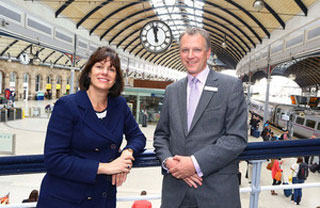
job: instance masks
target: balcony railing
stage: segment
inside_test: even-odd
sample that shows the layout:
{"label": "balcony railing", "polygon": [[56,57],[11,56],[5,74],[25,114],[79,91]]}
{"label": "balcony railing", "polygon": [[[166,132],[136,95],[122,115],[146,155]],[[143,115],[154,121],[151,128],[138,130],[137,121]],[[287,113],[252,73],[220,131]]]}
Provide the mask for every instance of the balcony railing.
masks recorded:
{"label": "balcony railing", "polygon": [[[289,188],[289,186],[284,186],[272,187],[270,186],[260,187],[260,181],[261,165],[266,159],[275,158],[284,158],[316,155],[320,155],[320,139],[304,139],[300,140],[275,141],[271,142],[257,142],[249,143],[245,151],[237,158],[240,160],[250,160],[253,164],[253,170],[251,187],[242,189],[241,192],[251,192],[250,199],[250,208],[257,208],[258,204],[259,194],[261,190],[279,189],[283,189],[283,187]],[[9,175],[24,174],[41,173],[46,171],[44,165],[44,155],[28,155],[26,156],[20,156],[0,157],[0,175]],[[134,167],[138,168],[143,167],[149,167],[160,166],[160,162],[152,150],[147,150],[135,159]],[[290,187],[311,187],[320,186],[320,183],[308,183],[306,184],[298,184],[290,185]]]}

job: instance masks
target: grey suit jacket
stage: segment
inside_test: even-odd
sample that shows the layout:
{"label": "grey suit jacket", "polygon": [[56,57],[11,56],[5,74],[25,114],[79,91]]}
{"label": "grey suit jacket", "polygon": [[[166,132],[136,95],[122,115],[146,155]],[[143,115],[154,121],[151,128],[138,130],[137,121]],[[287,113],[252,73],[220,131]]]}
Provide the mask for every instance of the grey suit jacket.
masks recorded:
{"label": "grey suit jacket", "polygon": [[[234,208],[241,207],[239,194],[238,177],[237,179],[238,165],[237,156],[244,150],[247,145],[247,110],[241,81],[233,77],[210,70],[207,80],[193,119],[189,132],[187,128],[187,77],[168,86],[166,90],[162,112],[154,136],[154,145],[156,153],[161,162],[167,158],[176,155],[190,156],[194,155],[203,173],[203,185],[195,190],[195,194],[199,208]],[[163,179],[162,192],[162,208],[178,208],[182,201],[189,186],[182,180],[175,179],[171,174],[165,174]]]}

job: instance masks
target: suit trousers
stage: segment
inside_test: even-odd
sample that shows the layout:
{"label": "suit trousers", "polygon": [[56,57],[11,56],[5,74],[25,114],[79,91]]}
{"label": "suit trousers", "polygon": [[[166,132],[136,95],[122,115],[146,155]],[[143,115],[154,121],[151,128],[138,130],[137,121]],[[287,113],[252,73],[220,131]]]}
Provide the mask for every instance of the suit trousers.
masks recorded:
{"label": "suit trousers", "polygon": [[197,202],[195,197],[194,188],[189,188],[180,206],[178,207],[181,208],[198,208]]}

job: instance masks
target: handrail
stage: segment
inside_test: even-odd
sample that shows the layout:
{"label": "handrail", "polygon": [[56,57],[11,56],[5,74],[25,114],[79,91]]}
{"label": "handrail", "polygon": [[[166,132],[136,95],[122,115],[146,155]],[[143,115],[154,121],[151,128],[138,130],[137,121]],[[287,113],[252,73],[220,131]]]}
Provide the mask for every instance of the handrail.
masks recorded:
{"label": "handrail", "polygon": [[[238,160],[257,160],[273,158],[282,158],[303,156],[312,155],[320,155],[320,139],[302,139],[300,140],[272,141],[273,142],[256,142],[248,143],[247,147],[242,154],[239,155]],[[24,156],[12,156],[0,157],[0,176],[3,175],[30,174],[37,173],[46,172],[44,165],[44,155],[26,155]],[[147,150],[137,157],[134,163],[134,167],[151,167],[160,166],[160,162],[153,151],[154,150]]]}

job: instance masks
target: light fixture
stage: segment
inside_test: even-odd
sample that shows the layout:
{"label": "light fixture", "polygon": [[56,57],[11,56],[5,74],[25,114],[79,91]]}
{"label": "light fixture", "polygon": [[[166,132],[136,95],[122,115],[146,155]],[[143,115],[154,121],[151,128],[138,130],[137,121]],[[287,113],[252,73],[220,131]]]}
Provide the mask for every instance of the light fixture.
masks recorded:
{"label": "light fixture", "polygon": [[9,25],[9,22],[5,21],[7,20],[1,19],[1,27],[5,27]]}
{"label": "light fixture", "polygon": [[261,11],[264,7],[265,9],[265,4],[263,0],[255,0],[253,4],[253,8],[257,11]]}
{"label": "light fixture", "polygon": [[37,45],[36,44],[35,49],[36,51],[34,55],[32,49],[33,49],[33,45],[31,45],[30,50],[30,55],[32,58],[32,64],[37,65],[38,65],[42,62],[41,61],[39,57],[39,50]]}
{"label": "light fixture", "polygon": [[227,45],[224,41],[222,44],[223,49],[224,48],[228,47],[227,46]]}
{"label": "light fixture", "polygon": [[221,46],[224,48],[227,48],[226,38],[226,34],[224,34],[224,41],[223,41]]}
{"label": "light fixture", "polygon": [[32,59],[32,63],[35,65],[39,65],[41,62],[41,60],[36,56]]}
{"label": "light fixture", "polygon": [[213,59],[217,59],[218,58],[216,53],[215,55],[214,53],[213,58]]}
{"label": "light fixture", "polygon": [[294,81],[296,79],[296,75],[294,74],[289,74],[288,79],[289,77],[289,79]]}

